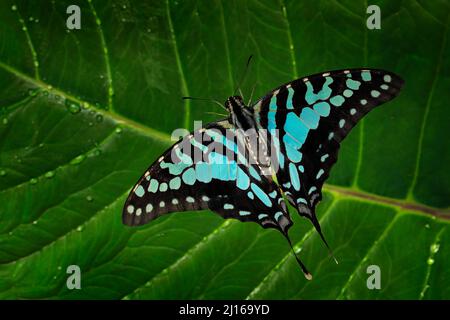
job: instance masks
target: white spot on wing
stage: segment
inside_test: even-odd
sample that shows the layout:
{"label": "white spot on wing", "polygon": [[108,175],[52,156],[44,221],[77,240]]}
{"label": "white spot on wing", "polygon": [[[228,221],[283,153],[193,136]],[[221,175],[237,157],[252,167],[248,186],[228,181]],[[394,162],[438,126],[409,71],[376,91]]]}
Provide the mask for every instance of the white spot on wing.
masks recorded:
{"label": "white spot on wing", "polygon": [[131,214],[134,212],[134,206],[132,205],[128,205],[127,210],[128,213]]}

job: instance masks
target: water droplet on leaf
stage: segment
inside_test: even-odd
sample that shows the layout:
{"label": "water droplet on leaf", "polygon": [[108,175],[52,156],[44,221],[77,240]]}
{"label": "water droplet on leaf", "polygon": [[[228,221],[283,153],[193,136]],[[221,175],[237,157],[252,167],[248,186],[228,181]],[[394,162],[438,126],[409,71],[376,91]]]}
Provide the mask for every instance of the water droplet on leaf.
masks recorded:
{"label": "water droplet on leaf", "polygon": [[427,264],[430,265],[434,264],[434,259],[430,258],[427,260]]}
{"label": "water droplet on leaf", "polygon": [[16,5],[12,5],[11,8],[12,11],[16,11],[17,10],[17,6]]}
{"label": "water droplet on leaf", "polygon": [[440,245],[437,243],[435,243],[431,245],[430,248],[430,252],[433,254],[437,253],[439,251]]}
{"label": "water droplet on leaf", "polygon": [[95,116],[97,122],[99,123],[103,121],[103,116],[101,114],[97,114],[96,117]]}
{"label": "water droplet on leaf", "polygon": [[28,90],[28,95],[31,96],[36,96],[39,90],[36,88],[31,88],[29,89]]}
{"label": "water droplet on leaf", "polygon": [[123,130],[122,129],[121,127],[117,127],[115,130],[115,133],[120,134],[121,134]]}
{"label": "water droplet on leaf", "polygon": [[6,175],[6,171],[5,170],[1,170],[0,172],[0,176],[3,177]]}
{"label": "water droplet on leaf", "polygon": [[45,178],[50,179],[54,177],[55,176],[55,172],[53,171],[49,171],[45,173],[44,176]]}
{"label": "water droplet on leaf", "polygon": [[82,154],[78,156],[71,160],[70,164],[75,165],[79,164],[85,160],[86,156],[83,154]]}
{"label": "water droplet on leaf", "polygon": [[86,197],[86,199],[88,202],[92,202],[93,201],[93,197],[89,195]]}
{"label": "water droplet on leaf", "polygon": [[68,107],[68,111],[69,109],[70,113],[75,114],[79,113],[81,110],[81,109],[80,105],[79,105],[75,103],[70,103]]}
{"label": "water droplet on leaf", "polygon": [[35,178],[31,178],[33,179],[30,179],[30,184],[34,185],[35,184],[39,181]]}

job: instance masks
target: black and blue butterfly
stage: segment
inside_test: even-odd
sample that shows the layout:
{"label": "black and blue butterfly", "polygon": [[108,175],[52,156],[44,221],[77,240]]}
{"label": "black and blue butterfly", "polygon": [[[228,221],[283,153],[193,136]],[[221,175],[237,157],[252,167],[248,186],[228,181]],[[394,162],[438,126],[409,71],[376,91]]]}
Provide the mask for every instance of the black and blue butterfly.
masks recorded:
{"label": "black and blue butterfly", "polygon": [[[181,139],[152,164],[130,192],[123,209],[123,223],[132,226],[143,225],[167,213],[208,209],[219,214],[224,218],[234,218],[239,220],[256,222],[264,228],[275,228],[285,236],[292,248],[288,233],[292,221],[289,215],[285,199],[303,216],[310,220],[327,246],[314,210],[322,197],[321,190],[324,182],[328,177],[332,166],[336,162],[340,143],[361,118],[374,108],[394,98],[403,86],[403,79],[391,72],[373,69],[349,69],[321,73],[298,79],[278,87],[251,105],[245,105],[241,96],[233,96],[227,99],[225,106],[229,113],[228,118],[210,124]],[[240,148],[236,140],[226,135],[229,130],[254,129],[258,139],[264,139],[258,133],[265,129],[268,133],[264,138],[267,145],[276,146],[270,159],[277,159],[267,165],[257,161],[235,161],[252,152],[246,143]],[[185,152],[187,146],[203,156],[204,161],[194,161],[193,155]],[[294,254],[307,279],[311,279],[311,275],[295,253]],[[267,167],[271,168],[276,162],[276,169],[267,174]],[[224,160],[221,165],[209,159]]]}

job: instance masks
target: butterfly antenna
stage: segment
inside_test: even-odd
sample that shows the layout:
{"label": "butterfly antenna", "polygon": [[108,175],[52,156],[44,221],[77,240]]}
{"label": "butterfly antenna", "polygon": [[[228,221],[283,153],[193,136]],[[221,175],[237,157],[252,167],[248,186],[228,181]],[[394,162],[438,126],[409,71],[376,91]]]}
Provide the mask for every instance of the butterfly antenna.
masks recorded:
{"label": "butterfly antenna", "polygon": [[250,55],[247,61],[245,69],[243,75],[242,75],[234,92],[234,95],[239,91],[242,97],[242,93],[240,88],[247,74],[248,68],[249,70],[250,63],[253,57],[253,55]]}
{"label": "butterfly antenna", "polygon": [[212,102],[218,105],[222,108],[226,110],[227,110],[226,107],[217,100],[213,99],[202,98],[192,97],[185,97],[187,96],[181,98],[184,100],[190,100],[203,101]]}
{"label": "butterfly antenna", "polygon": [[312,280],[312,276],[309,272],[305,266],[299,258],[295,252],[294,247],[293,249],[292,243],[286,231],[286,232],[283,233],[285,236],[289,244],[293,254],[297,262],[301,268],[306,279],[308,280]]}
{"label": "butterfly antenna", "polygon": [[216,115],[228,117],[230,115],[214,112],[204,112],[207,114]]}
{"label": "butterfly antenna", "polygon": [[247,105],[249,106],[251,105],[254,92],[256,85],[256,83],[255,83],[252,88],[252,89],[251,93],[250,98]]}
{"label": "butterfly antenna", "polygon": [[313,213],[311,220],[313,224],[313,225],[320,236],[322,240],[326,246],[329,252],[329,253],[334,260],[336,264],[339,264],[338,261],[334,255],[333,252],[327,242],[322,232],[321,227],[317,218],[315,214]]}
{"label": "butterfly antenna", "polygon": [[242,90],[239,88],[238,90],[240,95],[243,99],[244,100],[245,100]]}

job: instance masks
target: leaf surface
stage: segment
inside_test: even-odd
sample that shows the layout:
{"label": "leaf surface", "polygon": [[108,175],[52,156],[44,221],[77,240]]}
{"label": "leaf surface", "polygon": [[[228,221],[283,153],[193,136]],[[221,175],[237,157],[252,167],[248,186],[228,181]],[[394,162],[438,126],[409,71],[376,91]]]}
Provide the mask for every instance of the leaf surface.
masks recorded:
{"label": "leaf surface", "polygon": [[[445,1],[381,1],[382,29],[367,30],[365,1],[116,1],[6,1],[0,2],[0,298],[203,299],[450,299],[450,229],[449,225],[450,167],[447,102],[450,97],[449,4]],[[320,71],[366,66],[391,70],[404,77],[406,84],[399,97],[369,114],[342,144],[338,163],[333,169],[317,212],[325,234],[340,264],[336,266],[308,221],[291,212],[295,221],[290,233],[300,255],[315,277],[310,283],[304,279],[283,238],[277,232],[246,223],[224,220],[210,212],[176,213],[139,228],[129,228],[121,224],[121,210],[127,193],[143,172],[171,143],[170,135],[175,128],[193,128],[194,119],[207,123],[218,118],[205,111],[222,112],[217,106],[179,99],[183,96],[208,97],[223,100],[233,94],[250,53],[256,55],[242,88],[247,98],[254,84],[256,97],[285,82]],[[82,273],[82,290],[68,290],[66,284],[68,265],[79,265]],[[81,6],[81,30],[68,30],[66,9],[69,4]],[[369,290],[366,285],[369,265],[379,265],[381,272],[381,290]]]}

